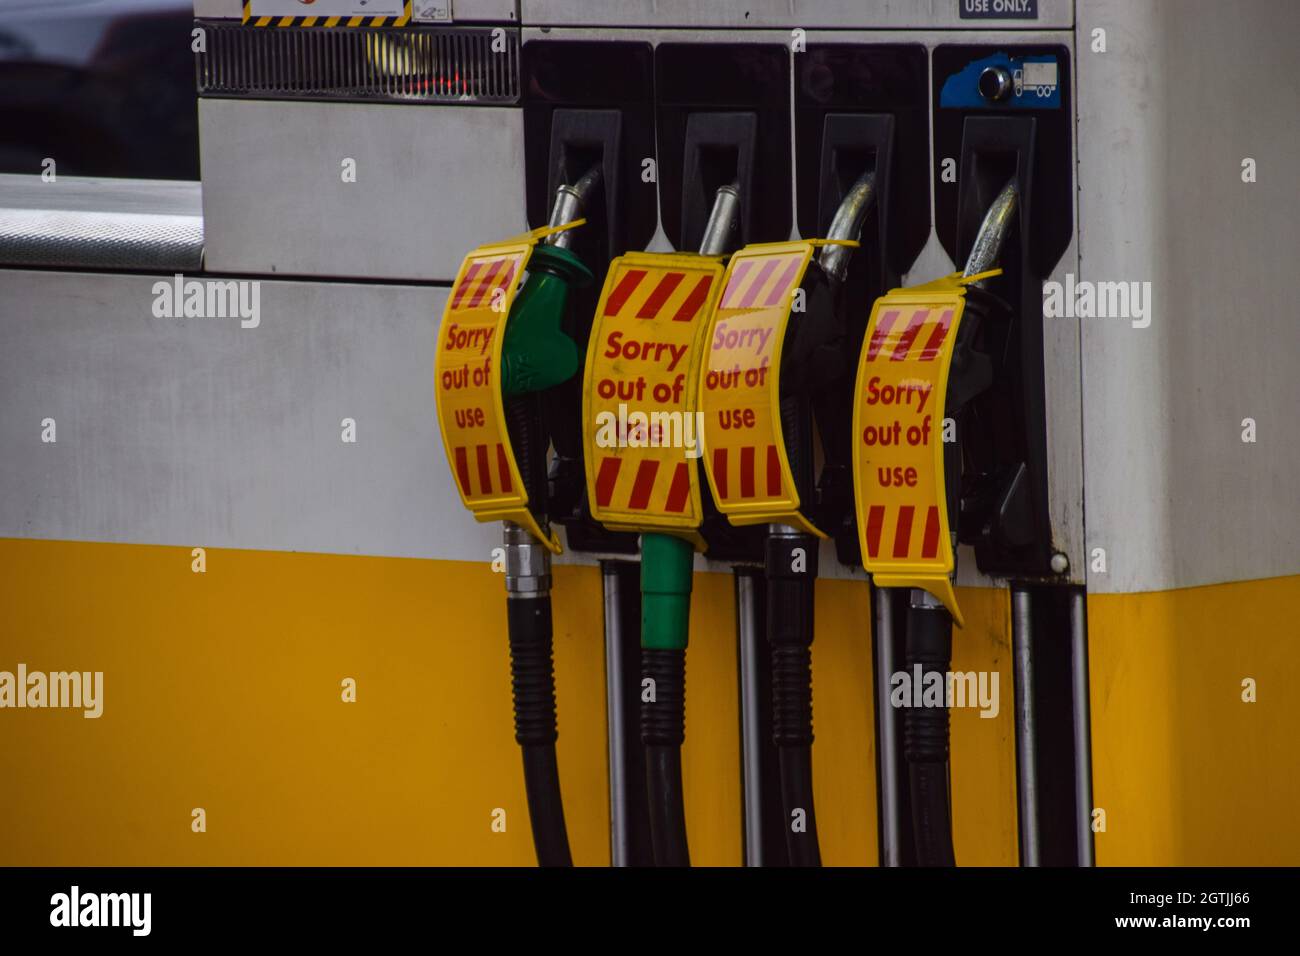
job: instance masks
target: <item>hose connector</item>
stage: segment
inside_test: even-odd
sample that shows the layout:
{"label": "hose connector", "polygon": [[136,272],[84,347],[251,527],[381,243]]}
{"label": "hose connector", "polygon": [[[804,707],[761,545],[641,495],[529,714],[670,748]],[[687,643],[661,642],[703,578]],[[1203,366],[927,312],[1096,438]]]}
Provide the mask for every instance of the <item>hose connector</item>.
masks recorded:
{"label": "hose connector", "polygon": [[505,555],[505,581],[508,600],[548,597],[551,589],[551,552],[528,531],[516,523],[507,521],[503,525],[503,540]]}

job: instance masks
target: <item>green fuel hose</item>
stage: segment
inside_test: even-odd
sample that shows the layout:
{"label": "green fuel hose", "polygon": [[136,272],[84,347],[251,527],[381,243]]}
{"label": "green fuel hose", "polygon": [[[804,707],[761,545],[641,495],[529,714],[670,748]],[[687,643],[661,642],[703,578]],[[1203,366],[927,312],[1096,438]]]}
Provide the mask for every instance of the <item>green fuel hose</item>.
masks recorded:
{"label": "green fuel hose", "polygon": [[685,728],[685,659],[689,630],[689,613],[694,549],[689,541],[667,534],[649,533],[641,535],[642,643],[642,678],[641,733],[646,755],[647,787],[653,854],[657,866],[689,866],[681,767],[681,751]]}

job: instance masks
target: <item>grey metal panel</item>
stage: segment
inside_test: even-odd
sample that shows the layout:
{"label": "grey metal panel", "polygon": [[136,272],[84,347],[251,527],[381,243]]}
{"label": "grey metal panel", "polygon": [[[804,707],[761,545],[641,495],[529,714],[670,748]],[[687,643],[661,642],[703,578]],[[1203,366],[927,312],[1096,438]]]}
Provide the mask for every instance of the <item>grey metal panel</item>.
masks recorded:
{"label": "grey metal panel", "polygon": [[[512,108],[316,103],[203,99],[199,105],[208,269],[223,272],[451,281],[466,252],[478,244],[525,232],[522,111]],[[342,182],[343,159],[356,160],[356,182]]]}
{"label": "grey metal panel", "polygon": [[959,0],[710,0],[702,3],[697,0],[521,0],[521,14],[524,25],[593,26],[698,27],[864,28],[969,29],[973,30],[1021,28],[1030,29],[1068,28],[1073,25],[1073,0],[1037,0],[1039,15],[1036,20],[1000,19],[960,19]]}
{"label": "grey metal panel", "polygon": [[[1152,323],[1142,330],[1121,319],[1087,319],[1082,322],[1087,548],[1105,548],[1108,571],[1087,576],[1090,592],[1147,591],[1300,573],[1300,516],[1296,492],[1300,470],[1300,374],[1300,324],[1294,298],[1295,253],[1300,246],[1300,196],[1295,187],[1294,160],[1300,149],[1294,106],[1300,97],[1293,38],[1300,32],[1300,6],[1282,0],[1225,5],[1208,0],[1163,5],[1116,0],[1080,0],[1079,36],[1106,28],[1108,53],[1083,53],[1078,66],[1081,278],[1093,281],[1151,281]],[[1244,157],[1258,162],[1258,183],[1242,183]],[[1257,443],[1242,443],[1242,419],[1257,421]]]}
{"label": "grey metal panel", "polygon": [[0,208],[40,209],[168,215],[177,216],[202,216],[201,184],[193,181],[129,179],[59,176],[53,182],[46,182],[38,175],[0,174]]}
{"label": "grey metal panel", "polygon": [[[500,524],[478,525],[459,503],[437,431],[432,370],[437,326],[447,292],[441,288],[262,281],[259,327],[242,329],[238,319],[159,319],[152,316],[154,277],[18,271],[0,272],[0,448],[0,536],[486,560],[500,540]],[[355,418],[357,443],[342,443],[340,421]],[[57,443],[40,441],[45,417],[57,422]]]}
{"label": "grey metal panel", "polygon": [[193,0],[195,18],[218,19],[242,19],[242,0]]}
{"label": "grey metal panel", "polygon": [[518,0],[451,0],[453,18],[453,22],[494,22],[519,21]]}

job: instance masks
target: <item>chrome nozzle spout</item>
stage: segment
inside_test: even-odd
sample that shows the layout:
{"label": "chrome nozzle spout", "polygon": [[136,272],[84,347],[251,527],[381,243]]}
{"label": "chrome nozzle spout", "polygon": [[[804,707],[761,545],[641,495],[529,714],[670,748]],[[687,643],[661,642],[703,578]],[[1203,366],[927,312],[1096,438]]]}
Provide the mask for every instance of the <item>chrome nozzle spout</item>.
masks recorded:
{"label": "chrome nozzle spout", "polygon": [[[602,182],[603,174],[600,165],[594,165],[572,185],[564,184],[558,187],[549,220],[548,225],[554,227],[565,225],[582,217],[593,192]],[[572,240],[572,229],[550,235],[543,241],[547,244],[566,249],[570,247]]]}
{"label": "chrome nozzle spout", "polygon": [[967,277],[989,270],[998,262],[1018,206],[1018,191],[1014,180],[1009,180],[986,212],[967,260],[963,275]]}
{"label": "chrome nozzle spout", "polygon": [[[845,195],[836,211],[826,238],[836,240],[858,240],[867,217],[876,198],[876,179],[874,170],[869,170],[861,175]],[[818,262],[824,272],[837,283],[842,283],[846,278],[850,261],[854,252],[854,247],[839,245],[828,245],[822,247],[818,254]]]}
{"label": "chrome nozzle spout", "polygon": [[738,183],[721,186],[717,191],[698,251],[704,255],[722,255],[739,242],[733,242],[738,236],[739,226],[740,198]]}

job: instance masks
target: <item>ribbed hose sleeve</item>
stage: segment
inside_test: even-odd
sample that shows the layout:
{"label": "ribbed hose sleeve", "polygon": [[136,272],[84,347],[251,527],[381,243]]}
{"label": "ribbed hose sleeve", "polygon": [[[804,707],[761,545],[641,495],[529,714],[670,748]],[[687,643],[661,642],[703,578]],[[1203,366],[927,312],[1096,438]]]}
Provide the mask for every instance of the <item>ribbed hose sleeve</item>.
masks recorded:
{"label": "ribbed hose sleeve", "polygon": [[817,540],[809,534],[772,534],[766,544],[767,630],[771,654],[773,742],[777,748],[787,849],[791,866],[820,866],[820,857],[812,783],[812,747],[813,739],[811,650],[814,628],[814,591],[817,568]]}
{"label": "ribbed hose sleeve", "polygon": [[954,866],[955,862],[952,837],[949,783],[949,713],[946,704],[947,674],[951,664],[951,617],[943,607],[911,607],[909,611],[906,642],[906,669],[913,676],[919,663],[923,690],[932,680],[927,674],[938,672],[945,697],[941,706],[911,706],[904,712],[904,752],[908,767],[917,862],[920,866]]}
{"label": "ribbed hose sleeve", "polygon": [[536,854],[540,866],[572,866],[562,804],[555,745],[558,736],[552,654],[551,602],[549,597],[507,600],[516,740],[522,748],[526,792]]}
{"label": "ribbed hose sleeve", "polygon": [[685,820],[681,762],[681,746],[684,740],[685,722],[685,650],[642,648],[642,678],[653,680],[653,700],[643,698],[641,708],[641,733],[646,755],[647,787],[653,855],[657,866],[690,866]]}

